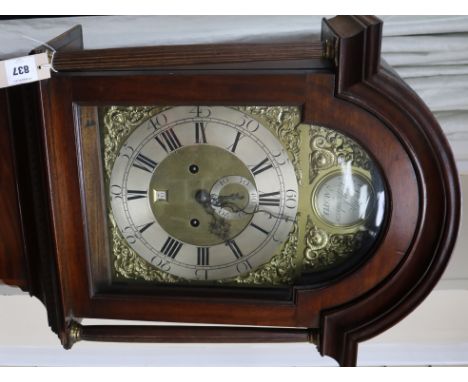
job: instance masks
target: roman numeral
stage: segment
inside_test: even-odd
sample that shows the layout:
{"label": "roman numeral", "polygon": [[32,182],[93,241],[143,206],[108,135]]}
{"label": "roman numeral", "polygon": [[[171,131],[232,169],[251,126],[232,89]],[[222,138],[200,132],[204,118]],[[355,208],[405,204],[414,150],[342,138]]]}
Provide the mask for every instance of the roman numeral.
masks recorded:
{"label": "roman numeral", "polygon": [[144,198],[148,197],[147,196],[147,191],[133,190],[127,190],[127,200],[134,200]]}
{"label": "roman numeral", "polygon": [[280,199],[274,197],[280,195],[280,194],[279,190],[278,192],[259,194],[259,205],[268,206],[279,206],[280,204]]}
{"label": "roman numeral", "polygon": [[138,229],[140,233],[142,233],[155,223],[155,221],[139,226],[137,226],[137,230]]}
{"label": "roman numeral", "polygon": [[241,133],[239,132],[237,132],[237,134],[231,149],[231,152],[235,152],[239,141],[241,136]]}
{"label": "roman numeral", "polygon": [[250,223],[250,225],[266,235],[269,235],[270,232],[269,232],[264,229],[253,223]]}
{"label": "roman numeral", "polygon": [[271,168],[272,168],[273,165],[270,163],[266,163],[268,162],[268,158],[265,158],[265,159],[252,168],[251,170],[254,176],[255,176]]}
{"label": "roman numeral", "polygon": [[157,163],[144,155],[140,153],[139,153],[135,159],[133,166],[150,173],[152,173],[155,168],[157,165]]}
{"label": "roman numeral", "polygon": [[171,152],[181,147],[182,147],[182,145],[179,140],[178,138],[172,129],[168,129],[157,136],[155,138],[156,140],[166,152],[167,153]]}
{"label": "roman numeral", "polygon": [[205,266],[209,265],[209,247],[198,247],[197,250],[197,265],[201,266]]}
{"label": "roman numeral", "polygon": [[196,143],[207,143],[205,131],[205,124],[202,122],[196,122],[195,125],[195,137]]}
{"label": "roman numeral", "polygon": [[236,258],[239,259],[243,257],[243,255],[237,244],[234,240],[229,240],[224,244],[226,245],[230,248]]}
{"label": "roman numeral", "polygon": [[183,244],[180,242],[171,237],[168,237],[161,249],[160,251],[165,255],[173,259],[176,257],[181,248]]}

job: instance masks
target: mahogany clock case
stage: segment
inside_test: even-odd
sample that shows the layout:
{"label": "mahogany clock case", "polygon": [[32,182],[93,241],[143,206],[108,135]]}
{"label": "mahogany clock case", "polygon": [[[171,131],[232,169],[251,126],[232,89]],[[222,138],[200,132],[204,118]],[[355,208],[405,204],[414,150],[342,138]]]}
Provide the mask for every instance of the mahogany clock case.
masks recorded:
{"label": "mahogany clock case", "polygon": [[[66,346],[71,346],[71,323],[82,318],[99,318],[262,326],[292,330],[280,341],[317,340],[319,351],[336,359],[343,365],[355,365],[357,343],[387,329],[413,310],[431,290],[443,272],[454,244],[459,220],[460,195],[455,164],[447,142],[433,116],[419,98],[389,69],[380,63],[381,21],[371,17],[338,17],[324,21],[320,43],[301,42],[288,48],[278,44],[278,61],[266,60],[267,52],[275,52],[275,46],[249,48],[237,63],[230,52],[242,52],[243,45],[204,46],[187,50],[156,48],[82,51],[77,30],[55,41],[65,49],[56,53],[56,69],[50,80],[1,92],[2,164],[3,186],[1,232],[8,232],[0,258],[0,276],[4,282],[20,286],[42,300],[47,308],[50,325]],[[263,288],[181,285],[143,286],[109,284],[104,195],[101,182],[86,182],[90,174],[101,175],[103,162],[87,156],[98,143],[97,136],[83,134],[87,126],[96,125],[95,108],[110,105],[134,106],[169,105],[234,105],[297,106],[301,111],[301,123],[322,126],[339,131],[359,143],[371,156],[383,176],[387,198],[384,227],[376,243],[359,261],[320,277],[305,274],[299,282],[280,288]],[[82,339],[131,340],[131,333],[141,340],[161,340],[160,333],[112,327],[86,332],[84,325],[81,329]],[[214,341],[233,341],[234,334],[220,331]],[[189,338],[194,341],[203,341],[203,334]],[[256,333],[250,340],[269,337]],[[3,256],[8,251],[16,256]]]}

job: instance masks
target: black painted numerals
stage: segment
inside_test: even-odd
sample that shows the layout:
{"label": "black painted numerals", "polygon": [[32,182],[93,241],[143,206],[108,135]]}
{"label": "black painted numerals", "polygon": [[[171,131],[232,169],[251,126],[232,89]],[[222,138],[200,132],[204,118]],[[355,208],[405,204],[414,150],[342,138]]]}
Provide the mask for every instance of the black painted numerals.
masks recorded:
{"label": "black painted numerals", "polygon": [[236,240],[229,240],[224,244],[229,247],[236,258],[237,259],[239,259],[243,257],[243,254],[235,241]]}
{"label": "black painted numerals", "polygon": [[172,129],[167,129],[167,130],[161,133],[154,138],[165,151],[167,153],[171,152],[183,146],[175,133]]}
{"label": "black painted numerals", "polygon": [[197,265],[200,266],[208,266],[209,264],[209,247],[197,247]]}
{"label": "black painted numerals", "polygon": [[150,222],[149,223],[138,226],[137,227],[138,231],[142,234],[144,232],[156,222],[154,221]]}
{"label": "black painted numerals", "polygon": [[147,191],[141,190],[127,190],[127,200],[131,201],[132,200],[140,199],[148,197],[147,196]]}
{"label": "black painted numerals", "polygon": [[203,122],[195,122],[195,142],[199,144],[202,143],[207,143],[206,135],[205,130],[205,123]]}
{"label": "black painted numerals", "polygon": [[133,166],[147,172],[152,173],[156,167],[157,163],[151,159],[141,153],[139,153],[135,159],[133,163]]}
{"label": "black painted numerals", "polygon": [[268,160],[270,159],[266,158],[253,167],[252,168],[251,170],[254,176],[255,176],[273,167],[273,164]]}
{"label": "black painted numerals", "polygon": [[171,237],[168,237],[165,242],[160,251],[166,256],[169,257],[173,259],[176,257],[183,245],[184,244],[175,239]]}
{"label": "black painted numerals", "polygon": [[280,192],[278,191],[276,192],[275,192],[259,194],[259,205],[264,206],[273,206],[277,207],[280,206]]}
{"label": "black painted numerals", "polygon": [[[127,190],[126,197],[128,201],[136,200],[139,199],[146,198],[148,194],[146,190]],[[119,185],[112,185],[110,189],[111,194],[114,199],[123,199],[123,191],[121,186]]]}
{"label": "black painted numerals", "polygon": [[238,131],[234,140],[234,142],[231,147],[230,150],[231,152],[235,153],[237,146],[241,137],[241,133],[239,132]]}

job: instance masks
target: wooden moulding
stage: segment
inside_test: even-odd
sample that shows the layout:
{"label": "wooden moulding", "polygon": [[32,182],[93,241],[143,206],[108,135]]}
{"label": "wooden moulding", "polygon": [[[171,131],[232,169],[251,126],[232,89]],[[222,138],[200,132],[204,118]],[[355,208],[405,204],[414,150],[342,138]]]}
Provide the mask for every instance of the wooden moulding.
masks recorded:
{"label": "wooden moulding", "polygon": [[233,43],[229,44],[184,45],[129,48],[99,49],[93,50],[58,52],[54,58],[54,67],[59,71],[82,71],[151,70],[164,68],[177,69],[183,69],[189,67],[198,67],[220,65],[256,63],[277,61],[275,62],[296,61],[304,61],[317,65],[325,65],[323,54],[322,44],[319,39],[301,41],[240,44]]}
{"label": "wooden moulding", "polygon": [[87,341],[155,343],[299,343],[303,342],[316,343],[317,339],[317,330],[302,328],[298,329],[290,328],[271,328],[237,327],[197,326],[172,326],[162,325],[156,326],[146,325],[142,326],[134,325],[82,325],[72,321],[69,328],[70,337],[65,347],[69,348],[75,343],[82,340]]}
{"label": "wooden moulding", "polygon": [[405,255],[405,259],[383,283],[360,298],[346,305],[322,312],[320,352],[336,359],[342,365],[356,365],[357,343],[373,337],[393,326],[418,306],[434,287],[441,276],[448,262],[456,239],[460,218],[460,190],[455,162],[446,138],[431,112],[423,102],[395,73],[383,68],[380,62],[380,47],[382,24],[377,18],[358,16],[344,20],[339,17],[325,22],[324,32],[338,39],[336,97],[357,105],[383,121],[392,133],[396,135],[409,155],[417,176],[420,197],[419,216],[413,240]]}

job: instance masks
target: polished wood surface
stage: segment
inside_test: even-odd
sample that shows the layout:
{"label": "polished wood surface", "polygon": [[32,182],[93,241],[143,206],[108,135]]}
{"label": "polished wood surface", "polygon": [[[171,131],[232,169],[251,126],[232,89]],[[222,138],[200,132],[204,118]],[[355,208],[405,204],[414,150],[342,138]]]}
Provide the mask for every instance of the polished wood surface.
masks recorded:
{"label": "polished wood surface", "polygon": [[188,45],[162,46],[130,48],[99,49],[95,50],[58,52],[54,58],[54,67],[60,71],[87,71],[152,69],[163,68],[182,68],[190,66],[213,65],[270,61],[281,61],[284,67],[284,61],[308,60],[313,65],[324,65],[322,44],[320,40],[314,37],[300,41],[277,42],[265,43],[224,44]]}
{"label": "polished wood surface", "polygon": [[316,331],[308,329],[287,329],[243,327],[221,327],[199,326],[169,326],[165,325],[155,326],[136,326],[128,325],[124,326],[96,325],[91,325],[83,326],[79,325],[75,328],[78,331],[77,340],[94,341],[119,342],[139,342],[162,343],[289,343],[312,342],[316,341]]}
{"label": "polished wood surface", "polygon": [[[343,19],[338,17],[327,22],[323,29],[341,40],[337,63],[340,67],[355,60],[354,50],[365,53],[360,66],[355,67],[356,74],[340,71],[336,82],[337,98],[359,106],[386,123],[390,132],[399,138],[409,157],[417,178],[419,193],[418,219],[414,222],[415,232],[410,246],[405,252],[405,259],[388,279],[381,285],[347,306],[322,313],[322,341],[319,347],[320,351],[338,360],[341,365],[356,365],[357,343],[373,337],[394,325],[417,307],[436,285],[447,265],[454,246],[460,221],[460,188],[455,161],[447,140],[433,115],[421,99],[394,72],[379,66],[382,22],[374,17],[357,16],[346,20],[346,24],[353,23],[355,28],[361,28],[361,33],[340,37]],[[408,195],[403,190],[399,198],[402,204]],[[393,209],[402,208],[399,202],[393,205]],[[395,158],[395,153],[391,151],[386,154]]]}

